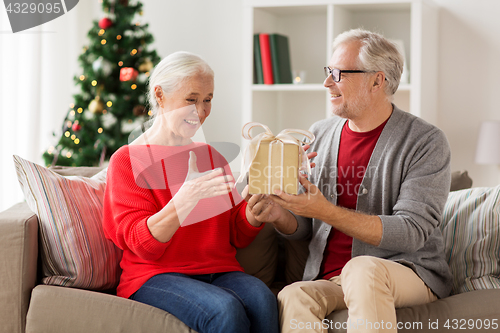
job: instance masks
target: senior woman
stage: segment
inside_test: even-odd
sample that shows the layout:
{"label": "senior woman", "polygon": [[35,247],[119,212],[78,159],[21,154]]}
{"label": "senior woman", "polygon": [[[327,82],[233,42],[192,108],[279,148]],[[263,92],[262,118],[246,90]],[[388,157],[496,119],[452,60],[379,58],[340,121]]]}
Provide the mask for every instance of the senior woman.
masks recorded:
{"label": "senior woman", "polygon": [[203,143],[193,142],[192,138],[210,114],[214,87],[214,74],[208,64],[198,56],[185,52],[176,52],[163,59],[154,69],[149,82],[149,102],[156,114],[152,126],[133,142],[121,148],[112,156],[108,169],[104,208],[104,232],[123,252],[121,263],[122,273],[117,290],[117,295],[151,305],[169,312],[198,332],[279,332],[276,298],[262,281],[245,273],[235,258],[236,248],[248,246],[263,226],[234,188],[234,180],[226,160],[212,147]]}

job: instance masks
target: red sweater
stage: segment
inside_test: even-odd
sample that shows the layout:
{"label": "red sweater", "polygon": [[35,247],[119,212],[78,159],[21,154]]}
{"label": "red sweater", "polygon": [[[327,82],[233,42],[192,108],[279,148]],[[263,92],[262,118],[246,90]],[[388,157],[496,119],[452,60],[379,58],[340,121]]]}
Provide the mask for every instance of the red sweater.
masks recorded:
{"label": "red sweater", "polygon": [[202,143],[193,143],[186,146],[139,145],[122,147],[112,156],[108,169],[106,190],[104,200],[103,226],[106,237],[112,240],[123,252],[121,263],[122,272],[117,291],[117,295],[128,298],[150,278],[161,273],[174,272],[190,275],[205,274],[243,270],[235,258],[236,248],[248,246],[262,228],[257,228],[250,225],[246,219],[246,203],[235,190],[229,195],[201,200],[168,242],[164,243],[157,241],[151,234],[147,226],[147,219],[162,209],[171,199],[183,184],[188,168],[189,151],[194,151],[197,156],[197,165],[200,172],[223,166],[226,174],[231,174],[231,170],[223,156],[210,146]]}
{"label": "red sweater", "polygon": [[[337,182],[337,205],[352,210],[356,210],[357,204],[358,192],[364,176],[373,151],[380,135],[388,120],[373,130],[368,132],[354,132],[348,126],[348,120],[345,124],[342,130],[338,154],[337,165],[338,169]],[[331,277],[340,275],[345,264],[351,259],[352,254],[352,237],[347,235],[340,231],[332,228],[325,248],[323,260],[320,270],[319,276],[324,279],[330,279]]]}

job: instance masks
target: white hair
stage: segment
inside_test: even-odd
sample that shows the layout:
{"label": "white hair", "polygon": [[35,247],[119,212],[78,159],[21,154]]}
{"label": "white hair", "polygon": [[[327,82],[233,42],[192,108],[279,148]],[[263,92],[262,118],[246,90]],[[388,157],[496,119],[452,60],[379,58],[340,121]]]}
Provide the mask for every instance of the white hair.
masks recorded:
{"label": "white hair", "polygon": [[387,81],[385,88],[385,92],[388,97],[392,99],[392,97],[398,88],[403,70],[404,60],[403,56],[399,51],[397,45],[380,34],[360,29],[352,29],[341,34],[336,37],[333,44],[334,51],[340,45],[350,42],[361,42],[362,45],[359,51],[358,60],[358,66],[363,70],[376,72],[381,71],[385,74]]}
{"label": "white hair", "polygon": [[182,51],[178,51],[169,55],[156,65],[149,79],[148,86],[148,97],[149,105],[153,113],[153,117],[157,115],[159,107],[155,93],[155,87],[160,86],[166,95],[176,91],[184,80],[191,78],[198,75],[207,75],[214,79],[214,72],[205,60],[194,54]]}

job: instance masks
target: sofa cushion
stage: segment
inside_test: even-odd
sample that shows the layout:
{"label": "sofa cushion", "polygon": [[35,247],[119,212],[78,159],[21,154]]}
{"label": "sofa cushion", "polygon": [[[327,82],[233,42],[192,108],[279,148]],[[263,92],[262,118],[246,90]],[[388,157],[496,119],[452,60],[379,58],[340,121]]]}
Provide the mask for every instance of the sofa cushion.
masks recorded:
{"label": "sofa cushion", "polygon": [[452,172],[451,177],[451,182],[450,191],[456,191],[464,189],[468,189],[472,187],[473,180],[469,177],[467,170],[462,170],[460,171],[456,171]]}
{"label": "sofa cushion", "polygon": [[33,289],[31,302],[27,317],[26,332],[35,333],[76,333],[99,332],[114,333],[112,332],[155,333],[171,332],[182,333],[196,333],[170,313],[142,303],[108,294],[72,288],[65,288],[54,286],[39,285]]}
{"label": "sofa cushion", "polygon": [[473,290],[484,289],[500,288],[500,186],[489,188],[474,188],[450,193],[444,209],[443,222],[441,226],[445,243],[445,254],[454,278],[452,294],[456,294]]}
{"label": "sofa cushion", "polygon": [[[399,327],[398,332],[419,333],[452,332],[493,332],[497,331],[500,324],[498,314],[498,306],[500,302],[500,290],[480,290],[472,292],[456,295],[437,300],[430,303],[409,307],[396,309],[397,322]],[[348,310],[342,310],[333,312],[327,316],[329,333],[346,333],[348,325]]]}
{"label": "sofa cushion", "polygon": [[248,247],[237,249],[236,258],[246,273],[256,277],[263,281],[269,288],[275,279],[278,251],[278,245],[276,241],[276,233],[274,227],[270,224],[267,223]]}
{"label": "sofa cushion", "polygon": [[78,176],[89,177],[89,178],[95,175],[104,169],[104,167],[85,167],[87,166],[79,167],[57,166],[51,166],[49,169],[63,176]]}
{"label": "sofa cushion", "polygon": [[102,209],[106,175],[106,169],[100,172],[91,178],[76,176],[64,177],[46,168],[23,159],[14,155],[17,175],[27,202],[31,210],[37,214],[39,222],[41,255],[43,275],[42,282],[47,284],[81,288],[99,290],[111,289],[118,284],[119,276],[119,261],[121,257],[121,251],[110,241],[105,238],[102,227]]}
{"label": "sofa cushion", "polygon": [[0,213],[0,275],[1,279],[0,288],[0,332],[17,333],[24,332],[26,314],[30,303],[31,291],[36,284],[37,270],[38,246],[38,221],[36,215],[30,211],[26,203],[19,203],[14,206]]}

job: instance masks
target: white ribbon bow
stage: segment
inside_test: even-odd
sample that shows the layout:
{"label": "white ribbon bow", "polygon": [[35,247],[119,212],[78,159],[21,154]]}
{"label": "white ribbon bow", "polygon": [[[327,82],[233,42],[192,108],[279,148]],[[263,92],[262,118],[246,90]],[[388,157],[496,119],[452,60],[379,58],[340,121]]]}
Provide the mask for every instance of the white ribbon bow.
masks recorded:
{"label": "white ribbon bow", "polygon": [[[299,149],[299,155],[302,161],[300,171],[305,170],[309,175],[311,172],[310,164],[306,153],[302,147],[302,144],[310,144],[315,140],[315,136],[310,132],[306,130],[294,129],[288,129],[282,130],[276,137],[267,126],[257,122],[249,122],[242,127],[242,136],[246,139],[251,141],[249,145],[245,150],[243,163],[241,166],[241,173],[236,183],[240,183],[248,172],[260,146],[261,141],[270,141],[270,145],[277,144],[285,145],[285,143],[298,145]],[[265,131],[253,137],[250,132],[254,127],[262,127]],[[303,140],[298,139],[291,135],[292,133],[305,135]],[[304,141],[306,137],[310,141],[308,142]]]}

